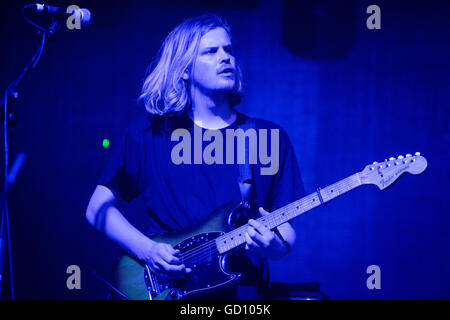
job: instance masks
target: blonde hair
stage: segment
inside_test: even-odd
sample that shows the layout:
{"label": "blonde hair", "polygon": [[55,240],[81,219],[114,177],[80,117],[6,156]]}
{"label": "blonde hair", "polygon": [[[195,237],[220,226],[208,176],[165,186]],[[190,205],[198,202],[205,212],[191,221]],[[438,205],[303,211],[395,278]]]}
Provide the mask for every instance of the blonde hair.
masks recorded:
{"label": "blonde hair", "polygon": [[[146,110],[151,114],[162,115],[181,112],[191,105],[191,99],[189,91],[189,82],[182,78],[185,72],[192,72],[192,65],[197,55],[201,37],[208,32],[217,28],[223,28],[228,34],[231,40],[231,35],[230,28],[226,22],[216,15],[210,14],[189,18],[174,28],[166,38],[160,48],[156,65],[149,73],[144,81],[141,93],[139,99],[143,100]],[[229,96],[230,107],[233,107],[239,104],[242,98],[242,74],[239,66],[236,64],[236,78],[235,85]]]}

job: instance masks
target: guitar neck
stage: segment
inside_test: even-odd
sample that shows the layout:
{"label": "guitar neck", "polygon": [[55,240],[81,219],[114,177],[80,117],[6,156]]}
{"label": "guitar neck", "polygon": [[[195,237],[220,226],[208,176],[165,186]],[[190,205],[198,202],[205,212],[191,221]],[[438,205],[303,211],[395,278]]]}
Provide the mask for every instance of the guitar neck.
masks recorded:
{"label": "guitar neck", "polygon": [[[341,195],[361,185],[362,184],[358,173],[357,173],[325,188],[319,190],[287,205],[274,211],[267,215],[259,218],[256,220],[268,228],[273,229],[282,224],[292,219]],[[220,254],[223,254],[244,244],[247,225],[244,225],[215,239],[217,248]]]}

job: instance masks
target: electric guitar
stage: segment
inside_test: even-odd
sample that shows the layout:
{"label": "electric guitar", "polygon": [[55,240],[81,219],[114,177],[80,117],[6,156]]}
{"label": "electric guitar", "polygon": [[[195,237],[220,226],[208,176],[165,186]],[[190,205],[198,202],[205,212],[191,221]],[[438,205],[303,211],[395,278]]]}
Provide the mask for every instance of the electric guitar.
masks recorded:
{"label": "electric guitar", "polygon": [[[170,281],[155,273],[144,263],[124,254],[118,261],[116,279],[118,290],[128,299],[150,300],[157,299],[181,299],[192,298],[202,294],[208,294],[213,290],[236,284],[244,277],[242,273],[229,271],[227,259],[233,251],[245,245],[246,224],[234,229],[236,216],[242,209],[242,203],[235,200],[219,207],[211,213],[206,221],[200,225],[181,232],[167,233],[152,237],[152,240],[170,244],[180,251],[180,256],[182,263],[193,271],[180,280]],[[422,173],[427,168],[427,161],[419,152],[414,155],[408,154],[404,157],[392,158],[381,163],[375,162],[371,165],[367,165],[364,170],[306,196],[266,215],[257,219],[261,223],[269,229],[273,229],[282,224],[363,184],[374,184],[382,190],[393,184],[403,173],[408,172],[415,175]]]}

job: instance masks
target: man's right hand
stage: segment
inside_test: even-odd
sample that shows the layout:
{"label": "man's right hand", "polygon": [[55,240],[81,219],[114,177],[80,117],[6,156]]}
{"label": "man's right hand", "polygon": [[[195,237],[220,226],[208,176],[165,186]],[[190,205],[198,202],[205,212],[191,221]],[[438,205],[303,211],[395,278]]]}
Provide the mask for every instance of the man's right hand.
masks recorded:
{"label": "man's right hand", "polygon": [[132,255],[146,263],[153,272],[166,276],[170,279],[177,279],[182,278],[192,270],[185,267],[179,257],[181,253],[168,244],[156,242],[150,239],[137,229],[126,219],[115,205],[116,201],[114,193],[108,188],[98,184],[89,202],[86,212],[86,218],[90,224],[107,235],[111,239]]}
{"label": "man's right hand", "polygon": [[192,271],[190,268],[186,268],[179,257],[180,251],[175,249],[169,244],[152,241],[151,242],[144,252],[142,259],[149,267],[152,271],[159,274],[167,277],[171,280],[181,279],[185,277],[184,276]]}

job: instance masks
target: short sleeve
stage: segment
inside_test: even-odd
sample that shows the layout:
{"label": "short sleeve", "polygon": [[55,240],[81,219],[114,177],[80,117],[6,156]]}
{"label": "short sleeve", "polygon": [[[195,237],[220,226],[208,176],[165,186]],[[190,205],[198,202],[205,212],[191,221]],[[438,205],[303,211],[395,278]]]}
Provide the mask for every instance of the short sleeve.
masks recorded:
{"label": "short sleeve", "polygon": [[280,131],[280,163],[279,170],[274,179],[274,183],[272,197],[272,211],[280,208],[305,196],[306,194],[299,167],[293,146],[286,132],[282,128]]}
{"label": "short sleeve", "polygon": [[129,203],[139,195],[139,176],[141,169],[141,163],[142,155],[141,146],[142,144],[137,134],[132,129],[128,129],[118,145],[115,149],[113,155],[98,182],[99,185],[107,186],[116,196],[118,196]]}

